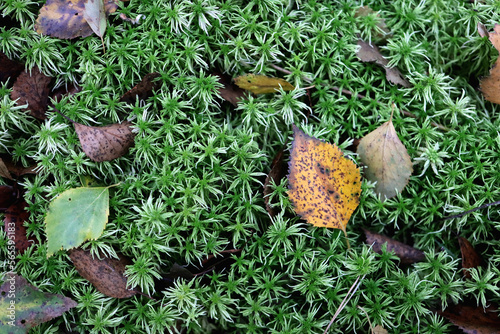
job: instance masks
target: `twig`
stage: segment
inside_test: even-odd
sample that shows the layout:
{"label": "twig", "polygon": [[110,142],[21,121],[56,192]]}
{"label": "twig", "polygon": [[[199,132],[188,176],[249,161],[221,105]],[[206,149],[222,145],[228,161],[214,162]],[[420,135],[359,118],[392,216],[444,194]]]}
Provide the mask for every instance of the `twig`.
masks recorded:
{"label": "twig", "polygon": [[460,218],[470,213],[495,205],[499,205],[500,203],[500,201],[497,201],[495,202],[484,204],[476,208],[463,212],[459,214],[446,217],[442,218],[441,221],[458,218]]}
{"label": "twig", "polygon": [[[347,294],[339,306],[336,312],[327,327],[323,333],[324,334],[326,334],[338,315],[345,307],[359,287],[361,283],[361,281],[365,278],[366,274],[360,280],[359,275],[349,290]],[[353,290],[354,287],[354,292]]]}
{"label": "twig", "polygon": [[373,327],[371,323],[370,319],[367,313],[362,307],[358,305],[358,308],[362,310],[365,314],[367,318],[370,328],[371,334],[374,334]]}

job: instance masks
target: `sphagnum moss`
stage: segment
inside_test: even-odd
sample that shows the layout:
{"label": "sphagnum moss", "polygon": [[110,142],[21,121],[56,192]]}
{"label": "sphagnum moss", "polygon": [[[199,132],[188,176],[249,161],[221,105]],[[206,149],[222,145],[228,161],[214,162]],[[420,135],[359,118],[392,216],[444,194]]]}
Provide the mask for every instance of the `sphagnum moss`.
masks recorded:
{"label": "sphagnum moss", "polygon": [[[500,172],[498,107],[483,102],[474,82],[479,76],[486,75],[496,53],[489,41],[476,33],[477,22],[490,28],[500,20],[497,2],[422,1],[363,2],[377,13],[367,18],[354,17],[360,3],[348,0],[337,2],[274,0],[251,1],[140,1],[120,4],[120,11],[131,17],[145,15],[137,26],[112,17],[104,38],[107,52],[101,55],[101,43],[95,36],[67,41],[39,35],[32,29],[41,1],[7,0],[0,3],[0,12],[20,24],[14,28],[0,28],[0,51],[54,77],[58,86],[77,82],[83,91],[56,102],[56,109],[83,124],[109,124],[130,119],[137,135],[134,147],[122,158],[98,164],[83,155],[73,128],[59,115],[49,111],[46,122],[36,121],[12,101],[8,84],[0,88],[0,150],[24,165],[38,164],[39,174],[26,176],[20,181],[29,210],[28,232],[43,241],[43,220],[49,201],[64,190],[81,185],[78,175],[88,175],[105,184],[119,184],[111,193],[111,211],[105,235],[85,246],[113,257],[118,250],[133,259],[127,271],[130,284],[152,294],[160,303],[140,296],[115,301],[96,291],[77,274],[64,252],[47,259],[44,243],[19,256],[18,271],[41,290],[70,296],[80,304],[63,316],[34,328],[31,333],[58,333],[66,328],[83,333],[153,333],[174,332],[177,325],[193,333],[220,332],[270,333],[321,333],[358,275],[367,275],[357,294],[338,317],[333,332],[365,332],[368,328],[366,317],[355,305],[363,306],[374,324],[381,324],[391,332],[452,333],[455,329],[431,310],[472,298],[480,305],[500,303],[498,275],[498,214],[494,209],[443,222],[439,219],[499,198]],[[348,152],[353,138],[360,138],[379,126],[390,112],[392,104],[417,116],[413,119],[396,111],[393,122],[412,159],[421,161],[403,193],[383,203],[373,194],[373,184],[364,181],[360,204],[347,229],[353,247],[346,256],[345,243],[338,231],[317,229],[299,222],[286,195],[286,179],[272,185],[272,199],[284,213],[270,220],[265,211],[261,183],[273,156],[291,137],[290,124],[301,124],[317,137],[340,145]],[[216,68],[233,76],[254,72],[283,77],[298,87],[295,91],[244,98],[235,111],[218,97],[219,80],[213,73]],[[376,256],[362,243],[361,226],[394,234],[396,239],[412,243],[427,253],[426,261],[400,270],[394,256],[386,252]],[[175,262],[197,266],[207,255],[242,248],[223,271],[209,273],[190,281],[181,280],[161,290],[154,284]],[[358,61],[355,53],[358,34],[382,47],[383,53],[411,80],[412,88],[391,87],[380,67]],[[471,271],[472,280],[463,280],[459,265],[459,252],[454,232],[481,246],[487,267]],[[159,72],[161,86],[148,100],[130,104],[119,102],[120,97],[148,73]],[[385,43],[376,29],[384,18],[390,32]],[[6,235],[2,232],[0,255],[5,258]],[[303,89],[312,82],[317,86],[311,95]],[[434,127],[434,122],[449,127],[448,131]],[[280,73],[273,64],[290,72]]]}

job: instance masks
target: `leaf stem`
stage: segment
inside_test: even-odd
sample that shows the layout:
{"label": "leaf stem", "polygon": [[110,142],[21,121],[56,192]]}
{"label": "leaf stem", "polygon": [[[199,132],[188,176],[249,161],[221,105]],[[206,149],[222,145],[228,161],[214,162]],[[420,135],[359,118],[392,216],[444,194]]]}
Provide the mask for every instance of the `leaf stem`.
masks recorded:
{"label": "leaf stem", "polygon": [[499,205],[500,203],[500,201],[495,201],[495,202],[484,204],[476,208],[463,212],[459,214],[445,217],[441,219],[441,221],[458,218],[460,218],[470,213],[495,205]]}

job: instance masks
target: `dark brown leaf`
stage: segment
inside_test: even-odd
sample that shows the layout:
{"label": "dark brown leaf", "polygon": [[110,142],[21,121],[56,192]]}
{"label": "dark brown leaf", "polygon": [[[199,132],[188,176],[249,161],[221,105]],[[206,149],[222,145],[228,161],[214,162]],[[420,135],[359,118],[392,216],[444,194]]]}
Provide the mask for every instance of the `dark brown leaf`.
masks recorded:
{"label": "dark brown leaf", "polygon": [[[4,54],[0,52],[0,82],[6,82],[10,77],[10,81],[11,85],[12,83],[24,69],[24,66],[16,61],[11,60]],[[2,20],[4,19],[6,18],[2,18]]]}
{"label": "dark brown leaf", "polygon": [[416,249],[412,247],[390,238],[386,236],[363,229],[366,236],[366,244],[373,245],[372,250],[378,253],[382,253],[382,245],[387,242],[387,251],[389,252],[394,251],[396,256],[398,256],[401,260],[401,264],[411,264],[416,262],[420,262],[425,260],[425,256],[423,252]]}
{"label": "dark brown leaf", "polygon": [[159,81],[154,81],[162,75],[156,72],[148,74],[144,76],[140,83],[139,83],[123,95],[120,99],[120,101],[132,104],[135,103],[136,99],[145,100],[151,96],[153,90],[157,90],[161,85]]}
{"label": "dark brown leaf", "polygon": [[76,248],[69,251],[69,255],[73,263],[79,274],[93,284],[96,289],[107,296],[115,298],[127,298],[139,293],[135,290],[131,290],[127,288],[127,280],[124,274],[125,270],[125,266],[131,264],[131,261],[119,253],[120,260],[103,257],[103,259],[93,258],[89,251],[83,250],[79,248]]}
{"label": "dark brown leaf", "polygon": [[132,133],[129,122],[125,122],[120,124],[115,124],[99,127],[86,126],[75,122],[74,125],[80,141],[82,145],[83,150],[90,159],[97,162],[109,161],[122,156],[128,151],[129,147],[133,145],[135,135]]}
{"label": "dark brown leaf", "polygon": [[218,72],[214,72],[214,75],[218,76],[220,83],[224,85],[224,87],[219,89],[219,93],[223,99],[227,101],[236,107],[239,100],[245,96],[245,91],[233,83],[231,82],[231,78],[225,75]]}
{"label": "dark brown leaf", "polygon": [[475,250],[470,242],[465,238],[459,236],[458,239],[462,256],[462,265],[464,277],[471,279],[470,273],[468,269],[472,268],[476,268],[482,265],[482,260],[478,253]]}
{"label": "dark brown leaf", "polygon": [[24,201],[18,201],[10,206],[6,211],[4,220],[5,226],[5,230],[8,235],[14,234],[15,238],[14,240],[16,249],[19,254],[23,254],[32,244],[37,243],[36,239],[32,238],[28,239],[26,233],[26,229],[22,224],[29,219],[29,213],[24,209],[29,205]]}
{"label": "dark brown leaf", "polygon": [[462,329],[464,333],[471,334],[500,334],[500,319],[498,316],[498,308],[491,306],[485,309],[481,307],[470,306],[462,304],[457,305],[453,305],[442,311],[438,311],[437,313],[447,319],[455,325]]}
{"label": "dark brown leaf", "polygon": [[0,176],[9,179],[13,179],[6,165],[0,157]]}
{"label": "dark brown leaf", "polygon": [[13,203],[17,201],[18,197],[18,193],[17,189],[11,186],[5,185],[1,186],[0,187],[0,210],[4,210],[10,207]]}
{"label": "dark brown leaf", "polygon": [[187,280],[191,280],[196,276],[192,273],[186,268],[176,263],[174,263],[170,269],[168,274],[165,275],[164,278],[173,281],[178,278],[183,278]]}
{"label": "dark brown leaf", "polygon": [[37,174],[36,170],[36,166],[25,167],[19,164],[15,164],[12,160],[10,156],[6,155],[2,155],[2,160],[7,169],[10,173],[10,174],[16,176],[14,177],[19,177],[23,175],[30,174]]}
{"label": "dark brown leaf", "polygon": [[58,103],[63,97],[67,96],[71,96],[81,91],[81,87],[75,84],[71,84],[68,86],[62,86],[55,90],[53,92],[51,96],[55,103]]}
{"label": "dark brown leaf", "polygon": [[271,217],[275,216],[279,213],[277,209],[271,206],[269,199],[269,197],[272,192],[271,182],[274,182],[274,184],[279,184],[282,178],[286,176],[287,171],[286,164],[284,164],[284,146],[281,150],[277,152],[271,164],[271,169],[265,180],[264,187],[264,199],[267,211]]}
{"label": "dark brown leaf", "polygon": [[380,52],[379,48],[375,45],[372,46],[364,41],[358,40],[358,45],[361,48],[357,51],[357,55],[360,60],[364,62],[372,62],[377,64],[383,67],[386,73],[386,76],[389,81],[394,84],[398,84],[406,88],[411,87],[411,85],[396,67],[389,67],[386,65],[390,62],[385,58],[384,58]]}
{"label": "dark brown leaf", "polygon": [[39,119],[44,120],[46,117],[45,113],[47,109],[49,92],[49,83],[51,82],[52,78],[45,75],[35,66],[30,73],[26,71],[20,74],[15,83],[11,95],[12,100],[17,100],[17,105],[23,105],[28,104],[28,109],[31,115]]}

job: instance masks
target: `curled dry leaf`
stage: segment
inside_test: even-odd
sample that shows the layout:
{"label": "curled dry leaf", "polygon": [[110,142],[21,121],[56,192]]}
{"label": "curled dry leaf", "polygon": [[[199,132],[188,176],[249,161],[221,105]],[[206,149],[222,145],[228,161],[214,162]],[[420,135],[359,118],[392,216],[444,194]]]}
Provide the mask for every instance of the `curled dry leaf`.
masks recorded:
{"label": "curled dry leaf", "polygon": [[[90,25],[84,17],[85,6],[86,0],[48,0],[41,9],[35,24],[35,30],[39,33],[63,39],[70,39],[78,37],[86,37],[92,35],[93,31]],[[104,8],[106,15],[115,12],[118,6],[118,0],[104,0]]]}
{"label": "curled dry leaf", "polygon": [[[1,52],[0,53],[0,82],[5,82],[9,79],[10,79],[10,83],[12,83],[24,69],[24,66],[16,61],[9,59],[6,55]],[[5,19],[5,16],[4,18],[1,19]]]}
{"label": "curled dry leaf", "polygon": [[264,187],[264,198],[267,211],[272,218],[278,214],[277,209],[271,206],[270,199],[269,197],[272,192],[271,182],[274,182],[274,184],[279,184],[282,178],[286,176],[286,170],[284,162],[284,147],[278,151],[271,164],[271,169],[265,180]]}
{"label": "curled dry leaf", "polygon": [[56,294],[45,293],[28,283],[26,279],[21,276],[10,273],[5,274],[5,282],[0,288],[0,326],[0,333],[16,333],[28,333],[29,329],[59,316],[70,309],[76,307],[78,303],[62,295]]}
{"label": "curled dry leaf", "polygon": [[267,77],[263,75],[247,74],[242,76],[236,77],[234,80],[236,85],[243,89],[248,90],[255,94],[275,93],[281,88],[286,91],[294,90],[295,87],[283,79],[278,78]]}
{"label": "curled dry leaf", "polygon": [[470,242],[465,238],[459,236],[458,239],[459,244],[462,256],[462,265],[464,277],[470,279],[471,275],[468,269],[472,268],[476,268],[482,265],[482,259],[476,251]]}
{"label": "curled dry leaf", "polygon": [[39,119],[44,120],[46,117],[45,113],[47,109],[49,92],[49,83],[51,82],[52,78],[45,75],[35,66],[31,71],[31,73],[25,71],[19,75],[13,87],[11,95],[12,100],[17,100],[17,105],[23,105],[28,104],[28,109],[31,115]]}
{"label": "curled dry leaf", "polygon": [[135,86],[124,94],[120,99],[121,102],[125,102],[130,104],[134,104],[137,99],[141,100],[145,100],[151,96],[152,96],[152,91],[157,89],[161,86],[159,81],[154,80],[161,76],[158,72],[154,72],[148,74],[144,76],[140,83]]}
{"label": "curled dry leaf", "polygon": [[9,234],[13,232],[15,237],[14,241],[16,250],[19,254],[23,254],[32,244],[37,243],[36,239],[31,238],[29,239],[27,238],[26,229],[23,224],[23,223],[29,219],[29,212],[24,209],[29,205],[24,201],[18,201],[10,206],[6,211],[4,220],[5,228],[4,230]]}
{"label": "curled dry leaf", "polygon": [[390,82],[394,84],[398,84],[406,88],[411,87],[411,85],[396,67],[391,68],[386,65],[390,62],[385,58],[383,57],[378,47],[374,45],[372,46],[368,43],[359,39],[358,43],[357,43],[360,48],[357,52],[357,55],[360,60],[364,62],[372,62],[384,68],[386,73],[386,77]]}
{"label": "curled dry leaf", "polygon": [[[36,166],[25,167],[19,164],[15,164],[12,160],[10,156],[4,154],[0,159],[6,167],[12,180],[12,175],[14,175],[14,177],[19,177],[23,175],[30,174],[37,174],[36,170]],[[8,176],[4,175],[0,174],[0,176],[6,177]]]}
{"label": "curled dry leaf", "polygon": [[342,151],[336,146],[309,136],[293,125],[294,138],[289,166],[289,173],[288,177],[289,185],[288,195],[294,206],[295,212],[315,226],[341,229],[344,233],[348,222],[352,214],[359,204],[359,198],[361,191],[361,176],[359,170],[352,160],[344,157]]}
{"label": "curled dry leaf", "polygon": [[452,305],[442,311],[438,311],[437,313],[447,319],[455,325],[462,329],[464,333],[471,334],[500,334],[500,319],[498,316],[498,308],[493,306],[485,308],[482,307],[470,306],[463,304],[459,304],[457,305]]}
{"label": "curled dry leaf", "polygon": [[90,251],[75,248],[69,252],[69,256],[79,274],[93,284],[96,289],[107,296],[114,298],[128,298],[138,293],[138,291],[127,288],[127,280],[124,274],[127,265],[132,264],[130,260],[120,253],[118,259],[103,257],[100,259],[91,255]]}
{"label": "curled dry leaf", "polygon": [[378,325],[373,328],[373,334],[388,334],[388,331],[381,326],[382,325]]}
{"label": "curled dry leaf", "polygon": [[[483,94],[485,99],[491,102],[495,103],[500,104],[500,57],[498,57],[495,63],[490,71],[490,76],[483,78],[480,82],[480,88]],[[496,24],[493,32],[489,33],[489,39],[495,48],[500,52],[500,25]]]}
{"label": "curled dry leaf", "polygon": [[421,251],[395,240],[383,235],[363,229],[366,237],[366,243],[369,245],[373,245],[372,250],[380,254],[382,253],[382,245],[387,242],[387,251],[389,252],[394,251],[395,255],[401,259],[401,264],[411,264],[416,262],[420,262],[425,260],[425,254]]}
{"label": "curled dry leaf", "polygon": [[231,78],[223,74],[217,72],[213,74],[219,78],[219,82],[225,86],[222,88],[218,88],[220,94],[222,98],[230,103],[237,108],[238,101],[242,99],[245,95],[245,91],[237,86],[231,82]]}
{"label": "curled dry leaf", "polygon": [[399,139],[392,122],[392,115],[390,120],[362,138],[358,145],[357,150],[360,159],[367,168],[364,171],[366,178],[371,181],[376,181],[375,191],[383,200],[394,197],[406,186],[413,171],[413,165],[405,147]]}
{"label": "curled dry leaf", "polygon": [[110,161],[122,156],[127,153],[129,147],[133,145],[135,136],[132,132],[130,126],[131,122],[126,122],[119,124],[115,124],[99,127],[86,126],[75,122],[74,124],[77,134],[82,145],[82,149],[90,159],[96,162]]}

